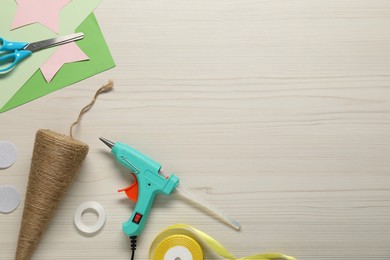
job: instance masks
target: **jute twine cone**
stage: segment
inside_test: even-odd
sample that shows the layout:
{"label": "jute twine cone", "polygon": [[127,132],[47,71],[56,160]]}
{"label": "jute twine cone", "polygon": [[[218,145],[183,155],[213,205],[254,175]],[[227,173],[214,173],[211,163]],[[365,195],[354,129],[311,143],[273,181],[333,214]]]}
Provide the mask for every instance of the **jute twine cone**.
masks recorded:
{"label": "jute twine cone", "polygon": [[59,134],[49,130],[38,130],[36,136],[25,202],[16,256],[16,260],[29,260],[38,243],[46,230],[49,223],[57,209],[59,203],[63,197],[69,186],[73,181],[77,172],[85,158],[88,152],[88,145],[64,135]]}
{"label": "jute twine cone", "polygon": [[[24,208],[15,259],[18,260],[29,260],[47,228],[68,188],[75,178],[78,171],[88,152],[88,145],[69,136],[64,135],[48,130],[38,130],[36,135],[31,165]],[[99,94],[106,92],[112,89],[112,82],[99,89],[92,102],[81,111],[78,120],[71,126],[70,135],[72,135],[72,127],[79,122],[82,115],[90,109]]]}

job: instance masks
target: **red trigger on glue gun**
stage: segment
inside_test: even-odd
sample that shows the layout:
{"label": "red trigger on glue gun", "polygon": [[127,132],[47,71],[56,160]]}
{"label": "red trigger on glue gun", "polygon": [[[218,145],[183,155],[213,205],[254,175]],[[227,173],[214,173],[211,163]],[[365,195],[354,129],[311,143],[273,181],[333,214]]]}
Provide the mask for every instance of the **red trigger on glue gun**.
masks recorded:
{"label": "red trigger on glue gun", "polygon": [[135,174],[132,174],[134,178],[134,183],[132,183],[129,187],[122,189],[118,190],[118,192],[125,192],[125,193],[129,199],[135,202],[137,202],[138,198],[138,182],[136,177]]}

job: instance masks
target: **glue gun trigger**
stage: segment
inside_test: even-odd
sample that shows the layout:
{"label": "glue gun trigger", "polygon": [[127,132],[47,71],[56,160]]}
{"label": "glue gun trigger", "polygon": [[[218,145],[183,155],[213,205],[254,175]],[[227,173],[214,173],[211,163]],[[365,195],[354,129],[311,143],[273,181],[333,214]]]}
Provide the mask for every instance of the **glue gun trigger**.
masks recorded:
{"label": "glue gun trigger", "polygon": [[129,199],[133,201],[133,202],[137,202],[138,198],[138,182],[136,177],[135,174],[132,174],[134,178],[134,183],[133,183],[128,187],[117,191],[120,192],[125,192],[125,193]]}

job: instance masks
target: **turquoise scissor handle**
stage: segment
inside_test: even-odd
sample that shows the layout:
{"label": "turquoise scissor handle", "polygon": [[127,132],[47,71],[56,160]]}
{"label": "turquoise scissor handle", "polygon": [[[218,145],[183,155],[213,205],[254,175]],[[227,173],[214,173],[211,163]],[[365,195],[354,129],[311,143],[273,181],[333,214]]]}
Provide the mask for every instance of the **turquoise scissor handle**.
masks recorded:
{"label": "turquoise scissor handle", "polygon": [[21,42],[14,42],[8,41],[0,37],[0,74],[4,74],[9,72],[21,61],[32,54],[32,52],[28,50],[24,50],[24,49],[28,44],[29,43]]}
{"label": "turquoise scissor handle", "polygon": [[0,52],[8,52],[18,50],[22,50],[30,43],[24,42],[16,42],[8,41],[3,38],[0,37]]}

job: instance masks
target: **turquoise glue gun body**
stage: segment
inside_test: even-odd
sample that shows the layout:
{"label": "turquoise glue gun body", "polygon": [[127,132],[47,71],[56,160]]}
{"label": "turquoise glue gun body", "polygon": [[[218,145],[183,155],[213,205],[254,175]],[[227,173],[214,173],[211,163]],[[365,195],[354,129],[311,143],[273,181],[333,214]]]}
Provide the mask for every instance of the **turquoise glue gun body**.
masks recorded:
{"label": "turquoise glue gun body", "polygon": [[179,178],[172,174],[168,177],[161,175],[160,172],[161,165],[145,155],[125,144],[118,142],[114,143],[104,138],[100,138],[105,144],[111,148],[111,151],[119,162],[124,166],[131,171],[135,178],[135,182],[127,188],[120,190],[125,192],[128,198],[136,202],[134,210],[129,220],[123,224],[123,232],[130,237],[139,236],[144,227],[153,202],[156,195],[160,193],[167,195],[171,194],[175,189],[179,183]]}

